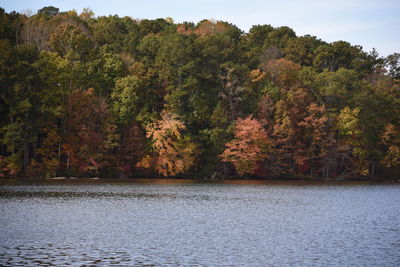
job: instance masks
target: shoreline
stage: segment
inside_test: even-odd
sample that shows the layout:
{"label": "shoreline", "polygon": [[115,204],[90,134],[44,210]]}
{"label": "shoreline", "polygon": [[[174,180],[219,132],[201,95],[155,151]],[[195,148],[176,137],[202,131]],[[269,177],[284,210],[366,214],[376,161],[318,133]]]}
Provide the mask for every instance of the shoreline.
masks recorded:
{"label": "shoreline", "polygon": [[248,179],[233,178],[229,179],[216,179],[212,180],[208,179],[172,178],[100,178],[96,177],[90,178],[66,177],[55,177],[51,178],[6,178],[0,179],[0,185],[37,184],[84,184],[134,184],[164,184],[168,185],[181,184],[215,184],[238,185],[291,185],[295,186],[314,185],[369,185],[396,184],[400,184],[400,180],[363,180],[359,179],[347,180],[336,180],[314,179],[284,178],[256,179],[252,178]]}

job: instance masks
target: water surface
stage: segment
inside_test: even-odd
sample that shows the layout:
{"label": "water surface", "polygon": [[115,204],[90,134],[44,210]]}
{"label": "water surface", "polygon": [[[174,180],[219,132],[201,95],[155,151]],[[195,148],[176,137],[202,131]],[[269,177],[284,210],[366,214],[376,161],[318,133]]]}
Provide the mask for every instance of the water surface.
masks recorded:
{"label": "water surface", "polygon": [[325,185],[201,184],[197,183],[165,184],[150,183],[94,184],[76,184],[0,185],[0,266],[31,266],[44,265],[49,266],[72,265],[76,266],[145,265],[149,266],[182,265],[233,266],[400,266],[400,185]]}

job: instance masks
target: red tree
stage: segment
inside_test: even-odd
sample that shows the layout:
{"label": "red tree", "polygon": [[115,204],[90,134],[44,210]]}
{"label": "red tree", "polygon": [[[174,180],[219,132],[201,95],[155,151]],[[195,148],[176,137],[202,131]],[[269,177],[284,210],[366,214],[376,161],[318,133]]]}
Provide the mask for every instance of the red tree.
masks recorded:
{"label": "red tree", "polygon": [[249,174],[254,174],[258,164],[267,158],[267,154],[270,143],[266,132],[263,128],[260,122],[250,116],[245,119],[240,118],[236,121],[235,134],[235,138],[226,144],[226,148],[222,155],[221,154],[222,161],[229,162],[233,164],[240,175]]}
{"label": "red tree", "polygon": [[77,89],[68,96],[66,103],[65,133],[63,147],[63,153],[66,157],[65,168],[70,169],[76,170],[78,175],[91,174],[97,174],[99,170],[105,163],[104,156],[107,151],[112,149],[117,146],[117,136],[115,132],[116,128],[111,119],[111,115],[108,109],[108,105],[104,99],[95,95],[93,89],[89,89],[85,91]]}
{"label": "red tree", "polygon": [[144,153],[144,137],[143,132],[134,122],[131,126],[126,128],[121,135],[121,140],[116,153],[116,165],[120,173],[120,177],[125,177],[130,175],[134,169],[135,166],[139,160],[143,157]]}

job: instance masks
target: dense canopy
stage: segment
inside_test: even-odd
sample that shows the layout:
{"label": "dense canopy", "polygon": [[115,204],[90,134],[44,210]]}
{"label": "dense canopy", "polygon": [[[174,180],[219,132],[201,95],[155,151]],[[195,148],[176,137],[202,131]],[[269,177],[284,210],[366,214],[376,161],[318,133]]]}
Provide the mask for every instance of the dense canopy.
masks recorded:
{"label": "dense canopy", "polygon": [[359,46],[343,41],[328,43],[311,35],[299,36],[289,27],[273,27],[269,25],[254,25],[247,34],[228,22],[204,20],[196,24],[191,22],[174,23],[172,19],[136,20],[129,17],[108,16],[96,17],[90,8],[79,14],[75,11],[62,12],[57,7],[43,7],[34,15],[0,12],[0,177],[100,176],[105,177],[169,176],[220,177],[274,177],[279,176],[339,179],[366,178],[398,178],[400,174],[400,54],[396,53],[384,58],[375,50],[366,52]]}

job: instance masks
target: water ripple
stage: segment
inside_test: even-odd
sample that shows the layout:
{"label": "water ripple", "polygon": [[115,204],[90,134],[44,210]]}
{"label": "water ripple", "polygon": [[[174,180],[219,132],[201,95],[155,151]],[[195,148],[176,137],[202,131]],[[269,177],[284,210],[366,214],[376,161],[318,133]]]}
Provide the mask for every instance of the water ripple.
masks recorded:
{"label": "water ripple", "polygon": [[94,185],[36,185],[0,186],[0,266],[243,266],[400,266],[400,187],[395,185],[385,186],[281,186],[257,185],[206,185],[202,184],[166,185],[151,184],[119,185],[110,184]]}

